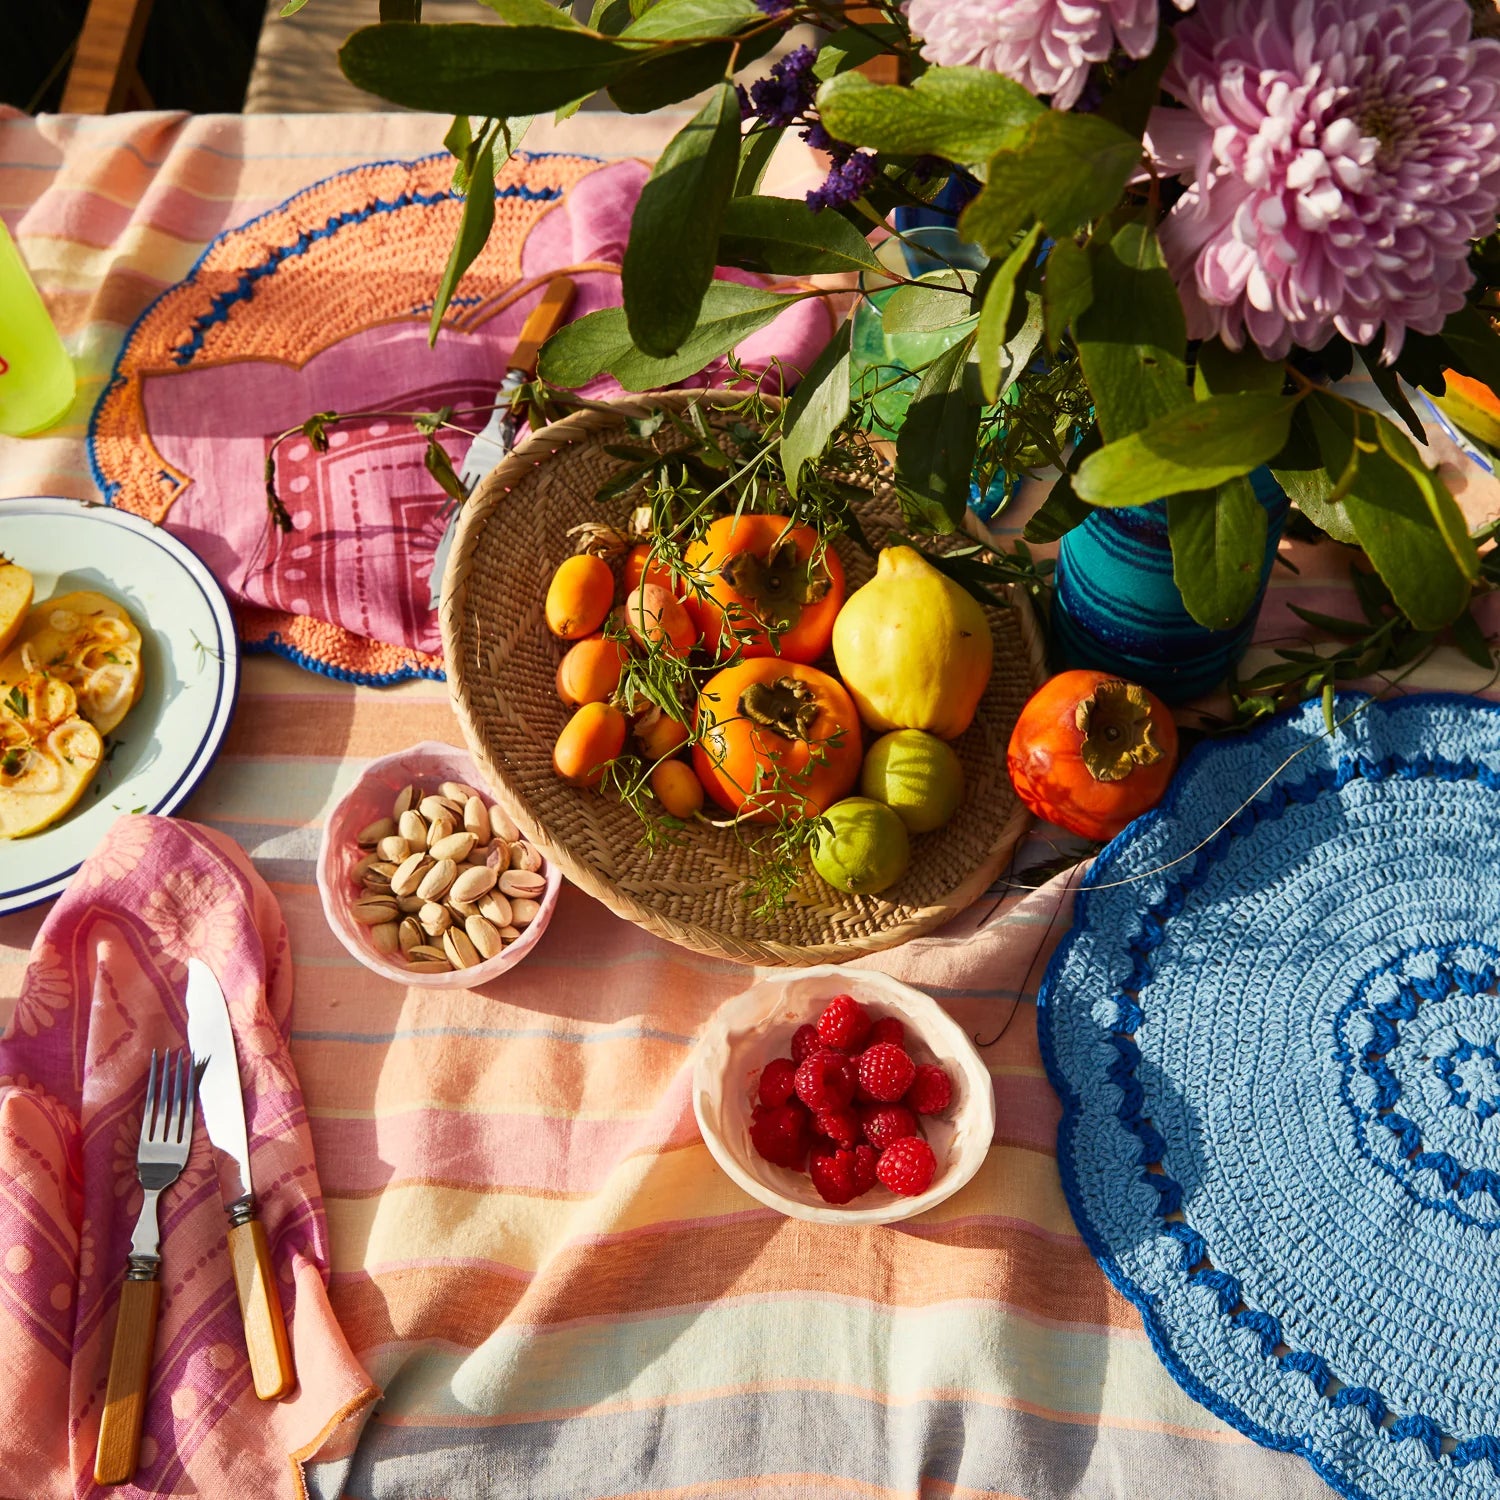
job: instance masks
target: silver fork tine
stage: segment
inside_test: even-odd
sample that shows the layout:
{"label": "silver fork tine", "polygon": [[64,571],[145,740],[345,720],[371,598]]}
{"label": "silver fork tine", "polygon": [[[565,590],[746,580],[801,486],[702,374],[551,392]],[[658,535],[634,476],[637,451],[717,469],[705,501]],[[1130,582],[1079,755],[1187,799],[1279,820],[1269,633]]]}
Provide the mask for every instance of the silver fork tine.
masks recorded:
{"label": "silver fork tine", "polygon": [[158,1143],[166,1143],[170,1138],[170,1131],[175,1109],[177,1089],[176,1082],[176,1052],[169,1050],[164,1056],[165,1089],[164,1094],[165,1104],[159,1115],[153,1135],[153,1140]]}
{"label": "silver fork tine", "polygon": [[190,1080],[190,1058],[188,1050],[184,1047],[179,1055],[178,1071],[179,1075],[179,1102],[174,1139],[180,1145],[184,1138],[184,1129],[188,1116],[188,1112],[192,1099]]}
{"label": "silver fork tine", "polygon": [[152,1131],[156,1103],[158,1052],[153,1048],[148,1073],[148,1082],[143,1114],[142,1135],[149,1138]]}

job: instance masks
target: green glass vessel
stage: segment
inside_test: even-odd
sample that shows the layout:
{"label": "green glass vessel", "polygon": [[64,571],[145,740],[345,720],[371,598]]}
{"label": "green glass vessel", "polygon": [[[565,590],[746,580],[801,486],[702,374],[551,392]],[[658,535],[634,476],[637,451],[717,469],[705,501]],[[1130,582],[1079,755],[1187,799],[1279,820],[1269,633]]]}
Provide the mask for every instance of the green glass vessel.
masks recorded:
{"label": "green glass vessel", "polygon": [[60,421],[72,404],[76,388],[73,365],[11,236],[0,221],[0,434],[18,437],[41,432]]}

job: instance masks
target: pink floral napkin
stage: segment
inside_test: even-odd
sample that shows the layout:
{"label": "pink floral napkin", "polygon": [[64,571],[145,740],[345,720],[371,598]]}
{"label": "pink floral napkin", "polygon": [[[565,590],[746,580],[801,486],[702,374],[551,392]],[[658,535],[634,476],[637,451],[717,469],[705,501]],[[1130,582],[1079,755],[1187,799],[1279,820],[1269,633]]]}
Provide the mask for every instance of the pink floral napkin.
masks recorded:
{"label": "pink floral napkin", "polygon": [[[278,902],[236,845],[190,822],[131,816],[118,821],[54,907],[36,940],[13,1020],[0,1046],[0,1476],[0,1495],[36,1500],[91,1495],[303,1496],[299,1461],[375,1393],[333,1318],[326,1294],[327,1232],[306,1117],[287,1045],[293,966]],[[229,1001],[244,1088],[255,1184],[300,1381],[283,1402],[261,1403],[254,1395],[225,1241],[226,1223],[201,1119],[186,1169],[162,1198],[162,1306],[136,1484],[102,1492],[92,1481],[95,1448],[125,1257],[142,1196],[133,1171],[149,1053],[186,1044],[185,974],[193,955],[214,969]]]}

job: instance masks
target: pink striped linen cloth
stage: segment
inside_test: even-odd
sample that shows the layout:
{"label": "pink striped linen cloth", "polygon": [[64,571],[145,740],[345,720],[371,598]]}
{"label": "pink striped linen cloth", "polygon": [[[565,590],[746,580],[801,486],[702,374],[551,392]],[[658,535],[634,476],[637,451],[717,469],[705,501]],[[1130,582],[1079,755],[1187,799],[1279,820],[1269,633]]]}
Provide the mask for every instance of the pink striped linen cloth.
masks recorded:
{"label": "pink striped linen cloth", "polygon": [[[293,975],[286,930],[275,898],[231,839],[183,820],[122,817],[53,907],[36,939],[8,1035],[0,1045],[0,1389],[0,1483],[31,1499],[99,1494],[293,1496],[301,1489],[297,1463],[375,1395],[332,1315],[327,1293],[328,1240],[310,1133],[287,1043]],[[186,1044],[185,974],[193,956],[210,965],[224,988],[236,1034],[257,1192],[300,1381],[284,1401],[268,1406],[255,1397],[226,1242],[227,1225],[207,1137],[199,1121],[184,1171],[160,1201],[162,1303],[135,1484],[101,1492],[93,1483],[94,1459],[125,1262],[143,1196],[135,1171],[149,1057]]]}
{"label": "pink striped linen cloth", "polygon": [[[329,1302],[354,1354],[384,1394],[360,1430],[342,1423],[302,1469],[317,1500],[469,1500],[806,1496],[826,1500],[1139,1500],[1310,1500],[1330,1493],[1296,1457],[1259,1450],[1185,1397],[1154,1358],[1137,1319],[1096,1268],[1067,1213],[1053,1153],[1057,1108],[1040,1066],[1032,1001],[1049,953],[1068,923],[1073,875],[1026,895],[1002,885],[951,930],[873,961],[936,995],[986,1046],[997,1099],[997,1137],[982,1174],[948,1205],[904,1227],[854,1235],[779,1219],[743,1195],[714,1167],[691,1122],[686,1076],[694,1040],[717,1005],[755,977],[650,939],[570,888],[528,962],[482,993],[438,993],[376,981],[342,950],[324,923],[313,879],[319,830],[330,808],[373,758],[422,739],[461,740],[441,684],[356,688],[259,657],[246,662],[238,716],[221,758],[185,811],[246,849],[285,912],[297,977],[290,1044],[308,1118],[328,1226]],[[72,419],[53,436],[0,445],[0,495],[94,494],[83,454],[83,423],[129,323],[158,291],[180,278],[212,235],[346,165],[431,151],[446,122],[420,116],[205,119],[129,116],[0,124],[0,205],[55,312],[84,381]],[[1298,572],[1276,569],[1252,667],[1277,644],[1308,639],[1290,603],[1335,615],[1356,613],[1343,548],[1287,546]],[[604,155],[650,153],[676,122],[581,114],[540,144]],[[0,919],[0,1020],[10,1015],[44,910]],[[1446,647],[1405,686],[1478,690],[1488,676]],[[1017,868],[1067,852],[1053,830],[1037,830]]]}

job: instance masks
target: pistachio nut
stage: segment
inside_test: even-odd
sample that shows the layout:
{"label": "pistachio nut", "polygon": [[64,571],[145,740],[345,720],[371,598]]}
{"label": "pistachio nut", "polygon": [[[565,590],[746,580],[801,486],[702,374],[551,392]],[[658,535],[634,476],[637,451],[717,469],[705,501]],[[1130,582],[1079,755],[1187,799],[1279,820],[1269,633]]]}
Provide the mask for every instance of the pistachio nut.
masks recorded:
{"label": "pistachio nut", "polygon": [[541,910],[538,902],[527,898],[517,898],[512,901],[512,921],[514,926],[518,928],[524,928],[530,925],[536,918]]}
{"label": "pistachio nut", "polygon": [[430,860],[425,850],[418,850],[407,857],[390,877],[390,887],[393,894],[399,898],[416,893]]}
{"label": "pistachio nut", "polygon": [[488,810],[488,815],[492,836],[510,842],[516,841],[520,836],[519,830],[506,812],[497,804],[492,804]]}
{"label": "pistachio nut", "polygon": [[430,852],[436,858],[448,858],[460,863],[466,860],[475,847],[475,837],[466,831],[456,831],[443,838],[439,839],[430,846]]}
{"label": "pistachio nut", "polygon": [[510,853],[510,865],[513,870],[532,872],[541,871],[543,861],[540,852],[532,844],[522,841],[512,846]]}
{"label": "pistachio nut", "polygon": [[463,827],[475,837],[476,843],[482,845],[488,843],[492,835],[488,809],[482,799],[476,795],[470,797],[465,804],[463,819]]}
{"label": "pistachio nut", "polygon": [[376,820],[366,825],[356,836],[356,842],[362,847],[375,847],[382,838],[397,832],[397,824],[389,817]]}
{"label": "pistachio nut", "polygon": [[417,919],[413,916],[406,916],[399,922],[398,935],[398,945],[403,955],[409,955],[414,948],[422,944],[424,936],[423,931]]}
{"label": "pistachio nut", "polygon": [[392,816],[399,821],[402,815],[415,806],[419,798],[418,789],[413,785],[408,785],[397,794],[393,804]]}
{"label": "pistachio nut", "polygon": [[417,811],[409,809],[400,816],[398,828],[399,835],[404,838],[412,849],[422,848],[426,846],[427,838],[427,823]]}
{"label": "pistachio nut", "polygon": [[396,921],[398,914],[398,909],[393,900],[372,895],[353,902],[350,908],[350,913],[355,920],[366,926],[372,926]]}
{"label": "pistachio nut", "polygon": [[545,893],[547,882],[545,876],[527,871],[510,870],[500,873],[498,887],[502,894],[512,899],[525,898],[536,901]]}
{"label": "pistachio nut", "polygon": [[464,930],[473,946],[483,959],[492,958],[502,951],[504,945],[497,928],[483,916],[477,913],[465,919]]}
{"label": "pistachio nut", "polygon": [[497,880],[496,872],[487,866],[469,867],[458,874],[451,884],[450,899],[459,901],[474,902],[494,888]]}
{"label": "pistachio nut", "polygon": [[376,948],[380,952],[387,955],[396,953],[399,948],[399,930],[397,922],[393,920],[371,926],[370,932]]}
{"label": "pistachio nut", "polygon": [[417,894],[430,901],[445,894],[453,882],[457,873],[457,864],[450,859],[440,859],[425,874],[416,888]]}
{"label": "pistachio nut", "polygon": [[455,781],[445,781],[439,785],[439,794],[443,797],[463,805],[472,799],[477,799],[479,795],[474,788],[463,783]]}
{"label": "pistachio nut", "polygon": [[443,934],[443,948],[450,961],[458,968],[472,968],[481,962],[480,956],[474,945],[463,930],[458,928],[451,928]]}
{"label": "pistachio nut", "polygon": [[498,929],[511,925],[511,909],[509,900],[497,890],[489,893],[482,898],[478,904],[478,913]]}
{"label": "pistachio nut", "polygon": [[377,849],[381,859],[398,864],[406,858],[411,851],[407,842],[399,833],[387,836],[379,841]]}

